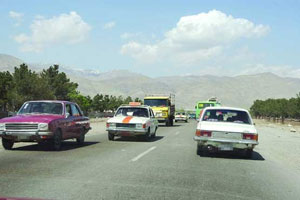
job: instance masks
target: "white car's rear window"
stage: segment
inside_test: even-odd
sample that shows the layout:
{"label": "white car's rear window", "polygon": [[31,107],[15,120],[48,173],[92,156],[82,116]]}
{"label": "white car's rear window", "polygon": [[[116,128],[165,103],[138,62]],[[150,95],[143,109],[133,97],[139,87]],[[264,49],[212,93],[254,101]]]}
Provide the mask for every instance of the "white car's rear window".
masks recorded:
{"label": "white car's rear window", "polygon": [[247,112],[243,111],[236,110],[222,109],[209,109],[207,110],[206,110],[202,118],[202,121],[221,122],[242,123],[245,124],[251,124],[251,122],[250,117]]}

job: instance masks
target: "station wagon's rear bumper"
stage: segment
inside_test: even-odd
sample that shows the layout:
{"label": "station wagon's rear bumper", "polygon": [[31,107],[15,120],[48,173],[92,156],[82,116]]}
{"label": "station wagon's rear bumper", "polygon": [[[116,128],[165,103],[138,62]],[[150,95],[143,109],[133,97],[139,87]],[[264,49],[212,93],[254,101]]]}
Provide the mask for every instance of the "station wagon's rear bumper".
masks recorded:
{"label": "station wagon's rear bumper", "polygon": [[198,144],[200,144],[204,146],[212,146],[217,148],[221,148],[221,146],[225,144],[230,145],[234,149],[245,149],[254,148],[254,146],[259,144],[258,141],[252,140],[244,140],[232,139],[214,138],[204,137],[194,136],[194,140],[198,142]]}
{"label": "station wagon's rear bumper", "polygon": [[204,137],[194,136],[194,140],[197,141],[206,141],[215,142],[226,143],[230,143],[247,144],[257,145],[260,144],[256,141],[250,140],[245,140],[229,139],[224,139],[210,138]]}

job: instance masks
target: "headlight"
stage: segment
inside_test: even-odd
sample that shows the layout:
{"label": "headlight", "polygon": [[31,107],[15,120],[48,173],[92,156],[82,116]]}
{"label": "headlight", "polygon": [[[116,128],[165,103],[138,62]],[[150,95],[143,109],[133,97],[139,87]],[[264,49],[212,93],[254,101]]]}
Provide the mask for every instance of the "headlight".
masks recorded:
{"label": "headlight", "polygon": [[5,124],[4,123],[0,123],[0,130],[3,131],[5,127]]}
{"label": "headlight", "polygon": [[115,128],[116,127],[116,123],[107,123],[107,128]]}
{"label": "headlight", "polygon": [[136,124],[136,128],[140,129],[145,128],[146,128],[146,124]]}
{"label": "headlight", "polygon": [[139,129],[143,127],[143,124],[136,124],[136,128],[140,128]]}
{"label": "headlight", "polygon": [[39,126],[39,130],[48,130],[48,124],[46,123],[40,123]]}

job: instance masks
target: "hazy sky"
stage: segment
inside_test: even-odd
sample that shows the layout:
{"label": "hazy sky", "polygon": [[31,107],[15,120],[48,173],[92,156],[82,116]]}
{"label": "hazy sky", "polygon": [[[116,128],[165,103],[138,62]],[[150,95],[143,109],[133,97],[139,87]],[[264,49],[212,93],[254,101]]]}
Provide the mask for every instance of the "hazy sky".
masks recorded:
{"label": "hazy sky", "polygon": [[0,0],[0,53],[16,56],[29,63],[59,63],[65,66],[84,69],[92,69],[102,71],[108,71],[116,69],[126,69],[152,76],[199,74],[228,75],[247,74],[263,72],[273,72],[283,76],[300,77],[299,53],[300,33],[300,1],[276,0],[271,1],[253,0],[249,1],[235,0],[204,1],[198,0],[189,1],[161,0],[134,0],[105,1],[45,0]]}

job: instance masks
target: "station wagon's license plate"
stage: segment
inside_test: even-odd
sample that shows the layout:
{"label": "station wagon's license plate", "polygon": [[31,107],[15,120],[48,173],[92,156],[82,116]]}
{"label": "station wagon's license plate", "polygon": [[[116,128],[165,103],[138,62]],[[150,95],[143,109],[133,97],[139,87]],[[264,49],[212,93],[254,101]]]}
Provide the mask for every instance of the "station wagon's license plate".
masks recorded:
{"label": "station wagon's license plate", "polygon": [[233,145],[229,143],[223,143],[225,144],[220,144],[219,147],[220,150],[225,151],[232,151],[233,149]]}
{"label": "station wagon's license plate", "polygon": [[124,133],[123,131],[121,135],[124,136],[130,136],[131,135],[130,132],[124,131]]}

